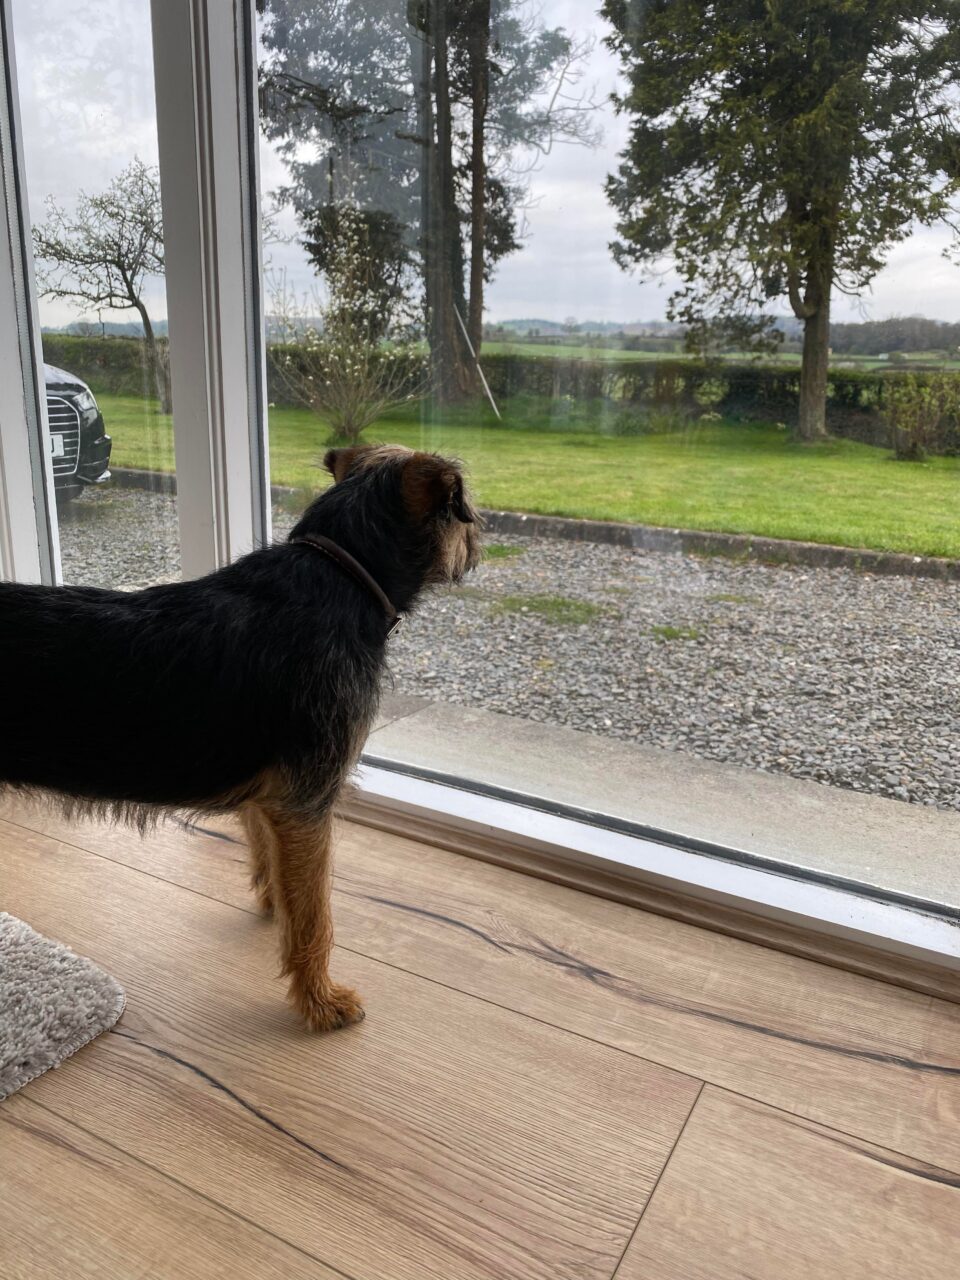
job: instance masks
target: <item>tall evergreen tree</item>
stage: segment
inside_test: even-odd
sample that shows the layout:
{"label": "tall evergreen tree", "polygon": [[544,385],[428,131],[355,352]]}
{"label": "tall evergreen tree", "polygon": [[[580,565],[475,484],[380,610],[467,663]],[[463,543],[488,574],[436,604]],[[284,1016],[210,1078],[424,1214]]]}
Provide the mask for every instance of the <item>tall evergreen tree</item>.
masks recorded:
{"label": "tall evergreen tree", "polygon": [[525,14],[523,0],[412,0],[384,5],[380,0],[263,0],[261,95],[264,127],[287,163],[290,181],[282,194],[298,212],[313,260],[321,267],[328,250],[323,237],[337,219],[324,211],[349,192],[372,217],[367,239],[383,264],[384,288],[392,287],[411,263],[419,270],[438,391],[448,399],[475,390],[475,363],[469,349],[480,350],[484,287],[500,259],[519,248],[518,214],[526,189],[514,162],[519,150],[545,148],[557,137],[593,142],[592,104],[574,89],[583,48],[560,29],[547,29]]}
{"label": "tall evergreen tree", "polygon": [[633,120],[628,144],[606,189],[619,217],[615,257],[624,267],[672,265],[683,283],[671,300],[670,315],[695,327],[712,317],[737,314],[755,321],[772,302],[785,297],[804,326],[799,432],[808,441],[824,435],[832,292],[861,293],[885,263],[889,250],[916,226],[951,220],[960,186],[960,0],[710,0],[605,0],[602,11],[614,29],[607,43],[619,54],[629,86],[616,103]]}

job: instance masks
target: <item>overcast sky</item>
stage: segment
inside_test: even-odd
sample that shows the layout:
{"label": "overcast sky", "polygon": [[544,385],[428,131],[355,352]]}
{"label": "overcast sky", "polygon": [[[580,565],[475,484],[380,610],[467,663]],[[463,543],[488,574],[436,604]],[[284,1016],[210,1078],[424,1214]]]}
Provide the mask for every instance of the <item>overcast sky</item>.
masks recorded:
{"label": "overcast sky", "polygon": [[[148,1],[144,0],[12,0],[31,213],[35,220],[43,217],[43,199],[48,193],[69,207],[81,187],[92,193],[102,189],[135,155],[154,163],[157,153]],[[663,318],[668,287],[642,283],[613,265],[607,245],[613,236],[613,216],[601,189],[625,137],[625,122],[616,118],[606,100],[616,84],[616,62],[600,41],[604,28],[592,4],[577,0],[546,0],[538,6],[544,21],[595,41],[580,88],[590,88],[601,105],[596,117],[604,136],[596,149],[558,143],[533,174],[523,250],[502,262],[487,294],[489,320],[529,317],[627,320]],[[940,256],[948,237],[941,231],[920,230],[890,254],[889,263],[862,301],[835,298],[835,319],[877,318],[916,313],[942,319],[960,320],[960,269]],[[306,290],[313,278],[297,246],[273,246],[269,251],[276,265],[287,265],[293,284]],[[78,312],[68,304],[41,300],[41,323],[57,326],[77,318]],[[261,158],[264,193],[283,182],[283,165],[266,145]],[[166,314],[161,282],[151,287],[150,301],[158,317]],[[132,319],[129,311],[112,318]]]}

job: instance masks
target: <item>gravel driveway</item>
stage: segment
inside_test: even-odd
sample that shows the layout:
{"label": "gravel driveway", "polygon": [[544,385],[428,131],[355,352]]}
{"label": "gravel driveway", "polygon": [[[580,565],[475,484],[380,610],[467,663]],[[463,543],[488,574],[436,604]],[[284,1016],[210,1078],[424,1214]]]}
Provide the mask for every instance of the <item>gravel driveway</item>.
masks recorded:
{"label": "gravel driveway", "polygon": [[[910,801],[960,810],[960,584],[866,575],[847,569],[798,569],[552,541],[496,538],[497,553],[461,588],[437,593],[390,646],[395,691],[498,711]],[[178,575],[174,500],[128,489],[83,495],[62,522],[66,580],[129,588]],[[290,518],[277,513],[277,535],[289,529]]]}

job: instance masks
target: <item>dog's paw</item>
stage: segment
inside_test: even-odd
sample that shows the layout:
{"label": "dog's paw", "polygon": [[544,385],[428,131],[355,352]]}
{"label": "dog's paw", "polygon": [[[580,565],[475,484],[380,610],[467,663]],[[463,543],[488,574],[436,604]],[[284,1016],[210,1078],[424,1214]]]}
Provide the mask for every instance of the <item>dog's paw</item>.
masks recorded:
{"label": "dog's paw", "polygon": [[326,1032],[363,1021],[365,1013],[357,993],[345,987],[330,986],[320,995],[300,990],[295,983],[290,993],[294,1004],[309,1028],[316,1032]]}

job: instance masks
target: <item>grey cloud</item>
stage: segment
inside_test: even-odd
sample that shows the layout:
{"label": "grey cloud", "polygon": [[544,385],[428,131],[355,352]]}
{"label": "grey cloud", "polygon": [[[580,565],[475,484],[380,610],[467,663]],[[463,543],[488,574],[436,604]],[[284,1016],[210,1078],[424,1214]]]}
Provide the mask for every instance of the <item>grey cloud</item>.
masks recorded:
{"label": "grey cloud", "polygon": [[[68,204],[78,189],[99,190],[136,154],[149,161],[156,160],[156,132],[148,0],[15,0],[14,9],[31,216],[42,217],[42,199],[49,192]],[[663,316],[666,289],[625,274],[613,264],[606,245],[614,237],[614,219],[601,189],[625,136],[626,122],[615,117],[607,99],[616,82],[616,62],[599,41],[603,28],[593,5],[576,0],[554,0],[541,8],[545,20],[597,39],[585,78],[602,102],[603,141],[596,151],[562,144],[543,158],[532,179],[526,238],[522,251],[503,262],[488,293],[488,316],[494,320],[536,315],[559,320],[571,316],[629,320]],[[960,270],[940,256],[947,237],[939,230],[919,230],[891,254],[889,264],[862,303],[837,296],[834,312],[837,319],[916,312],[951,320],[959,315]],[[268,247],[274,265],[285,267],[293,287],[306,292],[316,281],[296,243]],[[267,146],[262,148],[262,169],[265,194],[283,183],[283,165]],[[68,306],[42,303],[43,321],[58,325],[76,315]],[[162,309],[162,289],[154,297]]]}

